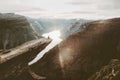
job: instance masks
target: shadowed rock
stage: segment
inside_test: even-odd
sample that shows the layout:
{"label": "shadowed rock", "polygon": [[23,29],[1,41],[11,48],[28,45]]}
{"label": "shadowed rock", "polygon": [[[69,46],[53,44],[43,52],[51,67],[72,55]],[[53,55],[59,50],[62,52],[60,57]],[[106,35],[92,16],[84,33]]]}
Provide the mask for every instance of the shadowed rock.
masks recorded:
{"label": "shadowed rock", "polygon": [[112,61],[107,65],[101,68],[100,71],[96,72],[93,76],[88,79],[89,80],[120,80],[120,61],[116,59],[112,59],[114,60],[110,60]]}
{"label": "shadowed rock", "polygon": [[[30,24],[26,18],[26,17],[10,13],[6,13],[8,14],[0,14],[0,80],[12,80],[21,75],[26,70],[28,66],[28,62],[32,60],[37,54],[49,44],[51,40],[49,39],[39,39],[38,38],[43,38],[39,36],[38,35],[35,30],[33,30]],[[28,43],[26,43],[25,42],[29,42]],[[35,40],[37,39],[38,39],[39,40]],[[34,40],[32,41],[30,40]]]}
{"label": "shadowed rock", "polygon": [[3,79],[7,80],[5,79],[9,80],[12,80],[17,77],[21,75],[26,69],[27,71],[28,66],[28,62],[29,62],[33,59],[34,59],[36,55],[48,45],[51,41],[51,39],[46,39],[43,38],[39,39],[27,42],[28,43],[22,44],[22,45],[15,48],[11,49],[6,52],[1,52],[0,59],[0,80],[5,80]]}
{"label": "shadowed rock", "polygon": [[0,49],[6,50],[12,48],[13,48],[23,43],[34,39],[39,38],[39,37],[35,32],[30,25],[30,24],[27,19],[23,16],[18,15],[10,13],[8,14],[0,14]]}
{"label": "shadowed rock", "polygon": [[68,37],[68,38],[58,45],[45,54],[39,61],[30,66],[31,70],[38,75],[46,77],[46,80],[86,80],[91,76],[97,71],[101,69],[101,68],[109,63],[111,59],[118,58],[119,60],[120,56],[120,18],[117,18],[113,19],[105,20],[93,22],[86,24],[86,28],[81,31],[74,34]]}

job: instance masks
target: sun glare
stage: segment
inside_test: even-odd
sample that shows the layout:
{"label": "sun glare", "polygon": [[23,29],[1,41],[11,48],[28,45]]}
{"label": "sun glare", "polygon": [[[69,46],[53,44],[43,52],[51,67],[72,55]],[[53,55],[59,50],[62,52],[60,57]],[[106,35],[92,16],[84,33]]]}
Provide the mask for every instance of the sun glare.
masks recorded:
{"label": "sun glare", "polygon": [[61,35],[60,31],[58,30],[54,31],[41,35],[44,36],[42,37],[48,38],[48,37],[54,40],[55,39],[59,39]]}
{"label": "sun glare", "polygon": [[34,63],[43,57],[43,55],[51,49],[62,41],[61,37],[60,39],[61,33],[59,30],[56,30],[48,33],[43,34],[42,36],[46,38],[51,38],[52,40],[52,41],[45,49],[40,52],[34,60],[29,63],[29,65],[30,65]]}

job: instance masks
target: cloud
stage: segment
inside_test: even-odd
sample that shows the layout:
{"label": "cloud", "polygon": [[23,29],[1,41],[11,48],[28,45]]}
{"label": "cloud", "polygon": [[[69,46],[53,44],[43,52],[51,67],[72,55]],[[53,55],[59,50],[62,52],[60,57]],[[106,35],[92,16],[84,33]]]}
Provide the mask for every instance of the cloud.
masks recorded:
{"label": "cloud", "polygon": [[115,10],[120,9],[120,0],[76,0],[72,1],[67,3],[67,4],[75,6],[76,6],[80,5],[79,6],[83,5],[89,7],[92,5],[95,5],[96,8],[100,10]]}
{"label": "cloud", "polygon": [[94,11],[75,11],[71,13],[80,14],[92,14],[97,12]]}
{"label": "cloud", "polygon": [[99,0],[98,4],[99,2],[98,7],[98,9],[103,10],[116,10],[120,9],[120,3],[119,5],[120,1],[120,0],[103,0],[101,1]]}
{"label": "cloud", "polygon": [[78,5],[90,5],[96,3],[96,0],[75,0],[70,2],[69,2],[66,4],[75,5],[73,6]]}
{"label": "cloud", "polygon": [[44,16],[51,17],[51,16],[68,17],[89,17],[87,18],[92,17],[107,17],[116,16],[120,16],[120,7],[119,2],[120,4],[120,0],[0,0],[0,12],[13,12],[25,15],[35,16],[39,17]]}
{"label": "cloud", "polygon": [[89,2],[69,2],[65,4],[76,5],[86,5],[91,3]]}
{"label": "cloud", "polygon": [[[38,11],[44,11],[46,10],[42,8],[37,6],[32,5],[28,5],[30,4],[26,2],[27,0],[22,1],[24,0],[0,0],[0,11],[3,12],[25,12]],[[30,3],[32,3],[31,1]]]}
{"label": "cloud", "polygon": [[44,11],[46,10],[38,7],[27,6],[23,5],[17,5],[13,4],[15,5],[6,5],[8,6],[4,5],[3,5],[0,7],[0,11],[3,12],[25,12],[38,11]]}
{"label": "cloud", "polygon": [[74,11],[72,12],[64,12],[60,14],[95,14],[97,12],[93,11]]}

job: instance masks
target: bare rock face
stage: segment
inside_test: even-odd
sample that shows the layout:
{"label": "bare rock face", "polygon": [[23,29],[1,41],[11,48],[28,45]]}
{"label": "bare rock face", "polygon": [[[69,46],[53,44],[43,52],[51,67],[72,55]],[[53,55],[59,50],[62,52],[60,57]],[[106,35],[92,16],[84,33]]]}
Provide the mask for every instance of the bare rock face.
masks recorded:
{"label": "bare rock face", "polygon": [[[48,45],[51,41],[50,39],[46,39],[42,38],[43,39],[39,39],[31,41],[30,41],[19,46],[15,48],[8,50],[9,51],[5,53],[3,52],[4,53],[0,55],[0,80],[17,80],[19,79],[17,77],[22,76],[20,75],[24,74],[24,76],[27,76],[23,73],[25,72],[28,70],[28,62],[29,62],[33,59],[34,59],[36,55]],[[20,80],[23,80],[22,77],[20,77]]]}
{"label": "bare rock face", "polygon": [[46,80],[86,80],[91,76],[102,68],[102,66],[104,66],[108,64],[111,60],[112,59],[120,59],[120,18],[117,18],[113,19],[105,20],[93,22],[86,24],[86,28],[81,31],[74,34],[68,37],[68,38],[58,45],[45,54],[42,59],[41,59],[37,62],[34,64],[30,66],[31,70],[38,75],[46,77]]}
{"label": "bare rock face", "polygon": [[120,61],[117,59],[112,59],[114,60],[110,60],[112,61],[107,65],[101,68],[100,71],[96,72],[93,76],[88,79],[89,80],[119,80],[120,78]]}
{"label": "bare rock face", "polygon": [[36,35],[34,29],[33,31],[29,23],[25,17],[23,16],[18,15],[10,13],[7,14],[0,14],[0,49],[6,50],[7,49],[13,48],[27,41],[28,41],[38,38],[37,33]]}
{"label": "bare rock face", "polygon": [[[37,54],[47,46],[51,41],[51,39],[44,39],[37,35],[37,34],[31,27],[29,23],[25,17],[23,16],[13,14],[9,13],[10,14],[0,14],[0,80],[18,80],[18,77],[22,75],[23,74],[28,70],[28,64],[31,60],[35,58]],[[24,80],[21,76],[20,80]],[[37,39],[40,38],[42,39]],[[24,76],[26,76],[25,74]]]}

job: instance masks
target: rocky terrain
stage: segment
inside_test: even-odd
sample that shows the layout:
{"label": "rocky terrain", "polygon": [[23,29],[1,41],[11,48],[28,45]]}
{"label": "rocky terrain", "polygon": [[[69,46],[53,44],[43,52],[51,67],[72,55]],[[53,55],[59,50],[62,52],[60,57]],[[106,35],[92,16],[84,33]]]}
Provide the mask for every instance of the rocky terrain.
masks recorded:
{"label": "rocky terrain", "polygon": [[36,35],[35,29],[34,31],[31,26],[30,25],[30,24],[27,19],[23,16],[18,15],[11,13],[7,13],[9,14],[0,14],[0,49],[5,49],[3,50],[8,49],[9,49],[17,46],[27,41],[34,40],[32,39],[37,39],[39,37],[37,33]]}
{"label": "rocky terrain", "polygon": [[[103,66],[104,66],[108,65],[108,69],[109,68],[109,64],[112,59],[120,59],[120,18],[116,18],[114,19],[104,20],[91,22],[86,24],[86,28],[85,28],[79,32],[75,33],[71,35],[61,43],[52,49],[44,55],[42,59],[30,66],[31,71],[32,71],[38,75],[43,77],[47,79],[45,80],[86,80],[90,78],[90,80],[119,80],[120,78],[117,76],[115,76],[118,71],[119,73],[119,61],[116,62],[118,62],[115,67],[114,65],[113,67],[118,69],[112,70],[113,74],[111,75],[117,77],[111,79],[109,75],[108,78],[104,78],[105,76],[110,74],[111,72],[105,67],[105,70],[100,68],[104,68]],[[99,74],[95,72],[99,72],[101,74]],[[111,65],[115,63],[110,64]],[[105,75],[104,73],[105,71]]]}
{"label": "rocky terrain", "polygon": [[[25,73],[24,72],[28,71],[28,64],[31,60],[35,58],[37,54],[45,48],[51,41],[51,39],[47,39],[43,38],[36,33],[35,32],[30,25],[30,24],[24,16],[17,15],[15,14],[10,13],[8,14],[0,14],[0,80],[18,80],[18,77]],[[21,77],[20,80],[23,80]],[[25,74],[24,76],[26,76]]]}
{"label": "rocky terrain", "polygon": [[114,60],[110,60],[112,61],[107,65],[101,68],[100,71],[99,71],[94,74],[92,74],[94,75],[87,80],[119,80],[120,78],[120,61],[117,59],[112,59]]}
{"label": "rocky terrain", "polygon": [[[26,17],[14,14],[9,13],[7,14],[0,14],[0,80],[120,80],[120,60],[119,62],[120,56],[120,18],[116,18],[112,19],[95,21],[83,21],[83,22],[80,20],[76,22],[67,28],[65,34],[64,33],[66,39],[46,53],[40,60],[35,63],[31,65],[28,65],[28,62],[35,58],[37,54],[45,48],[51,41],[51,39],[42,38],[41,35],[42,34],[41,30],[47,29],[45,28],[41,28],[39,23],[36,24],[35,20],[31,21],[29,21]],[[52,21],[48,23],[49,25]],[[43,22],[45,21],[44,19]],[[62,23],[63,19],[61,22]]]}

